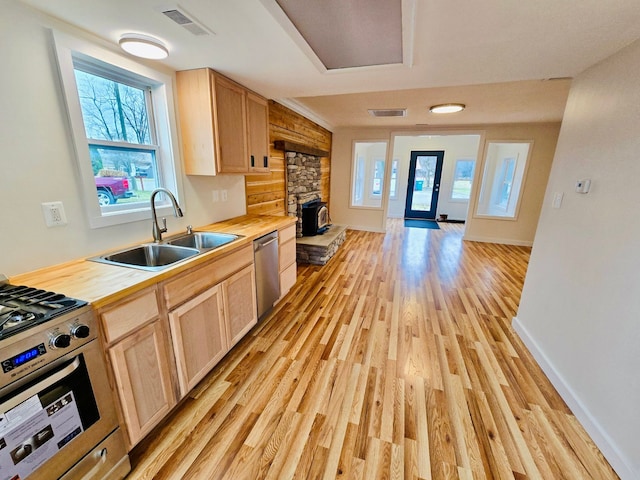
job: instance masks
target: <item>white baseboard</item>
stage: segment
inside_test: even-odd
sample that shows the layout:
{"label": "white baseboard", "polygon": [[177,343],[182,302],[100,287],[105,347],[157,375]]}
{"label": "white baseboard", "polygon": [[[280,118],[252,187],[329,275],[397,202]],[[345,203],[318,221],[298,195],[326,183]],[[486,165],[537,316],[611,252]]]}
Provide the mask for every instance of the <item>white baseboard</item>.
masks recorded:
{"label": "white baseboard", "polygon": [[615,443],[579,399],[570,386],[556,369],[532,336],[518,318],[514,317],[512,321],[512,326],[544,372],[583,427],[622,480],[637,480],[640,476],[640,472],[634,471],[633,463],[620,452]]}
{"label": "white baseboard", "polygon": [[529,247],[533,245],[533,241],[528,241],[509,239],[488,237],[469,235],[464,235],[462,240],[474,241],[478,242],[491,243],[503,244],[521,246],[527,246]]}
{"label": "white baseboard", "polygon": [[347,228],[353,230],[364,231],[378,233],[386,233],[386,229],[375,229],[368,226],[348,225]]}

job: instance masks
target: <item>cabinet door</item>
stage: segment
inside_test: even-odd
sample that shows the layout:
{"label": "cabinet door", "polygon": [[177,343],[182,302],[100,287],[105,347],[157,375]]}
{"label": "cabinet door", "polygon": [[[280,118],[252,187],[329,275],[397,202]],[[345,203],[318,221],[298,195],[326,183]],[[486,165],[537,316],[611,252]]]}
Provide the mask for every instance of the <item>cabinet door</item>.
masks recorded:
{"label": "cabinet door", "polygon": [[216,175],[217,140],[215,134],[215,117],[213,93],[213,77],[211,71],[203,68],[198,70],[180,71],[176,73],[177,92],[179,108],[179,122],[181,134],[185,174],[190,175]]}
{"label": "cabinet door", "polygon": [[228,351],[226,333],[226,328],[224,323],[222,293],[220,285],[216,285],[177,308],[169,313],[169,319],[178,372],[181,396],[182,398],[199,382]]}
{"label": "cabinet door", "polygon": [[250,171],[254,173],[269,172],[269,143],[268,120],[268,102],[263,98],[249,92],[247,94],[247,114],[248,120],[247,124],[250,165]]}
{"label": "cabinet door", "polygon": [[157,320],[109,348],[109,356],[118,390],[122,410],[128,433],[129,446],[133,446],[161,421],[176,403],[171,386],[171,374],[166,346],[168,342],[160,320]]}
{"label": "cabinet door", "polygon": [[216,114],[215,118],[217,137],[217,148],[218,172],[223,173],[247,173],[249,169],[249,161],[247,153],[246,124],[246,90],[230,81],[214,73],[214,97]]}
{"label": "cabinet door", "polygon": [[238,272],[223,282],[224,303],[226,318],[227,333],[229,340],[229,349],[239,341],[257,322],[257,308],[254,265],[252,264]]}

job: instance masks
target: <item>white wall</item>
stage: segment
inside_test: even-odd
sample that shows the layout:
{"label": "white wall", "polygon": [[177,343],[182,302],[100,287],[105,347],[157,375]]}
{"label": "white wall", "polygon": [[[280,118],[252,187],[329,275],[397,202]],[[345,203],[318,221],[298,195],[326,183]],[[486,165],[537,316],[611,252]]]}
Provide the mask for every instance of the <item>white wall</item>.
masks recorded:
{"label": "white wall", "polygon": [[[81,194],[77,182],[78,176],[56,64],[47,27],[51,27],[89,38],[71,27],[33,11],[17,2],[3,2],[3,11],[0,17],[0,62],[3,68],[0,83],[0,161],[2,171],[0,178],[0,272],[11,275],[86,256],[132,243],[151,240],[151,220],[107,228],[91,229],[81,201]],[[182,180],[184,194],[180,201],[185,210],[185,217],[180,219],[172,217],[167,219],[169,232],[176,232],[191,224],[199,226],[245,213],[244,178],[238,175],[210,178],[187,177]],[[40,204],[48,201],[63,201],[69,225],[53,228],[45,226]],[[228,202],[213,204],[212,189],[228,189]],[[92,38],[100,44],[116,51],[116,47]],[[160,69],[157,64],[149,63],[152,68]],[[162,70],[172,76],[174,72]]]}
{"label": "white wall", "polygon": [[427,150],[441,150],[445,151],[436,215],[447,214],[449,219],[462,220],[466,219],[469,201],[451,199],[451,194],[456,159],[466,159],[477,160],[480,139],[480,135],[417,135],[399,134],[394,137],[393,159],[398,159],[398,176],[397,199],[389,199],[387,215],[398,219],[404,216],[411,151]]}
{"label": "white wall", "polygon": [[[563,396],[622,478],[629,479],[640,478],[640,333],[640,234],[638,188],[640,173],[640,85],[640,41],[590,69],[574,80],[570,93],[518,314],[514,325]],[[587,194],[574,193],[575,181],[586,178],[591,179],[591,191]],[[551,208],[554,192],[564,192],[564,200],[560,209]]]}

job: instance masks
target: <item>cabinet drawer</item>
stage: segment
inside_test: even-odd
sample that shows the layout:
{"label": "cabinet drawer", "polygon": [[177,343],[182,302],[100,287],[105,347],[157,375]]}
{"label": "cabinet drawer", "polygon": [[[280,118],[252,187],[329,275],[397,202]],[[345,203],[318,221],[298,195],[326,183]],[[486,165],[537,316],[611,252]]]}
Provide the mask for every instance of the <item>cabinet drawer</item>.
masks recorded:
{"label": "cabinet drawer", "polygon": [[295,240],[296,236],[296,224],[292,224],[292,225],[278,231],[279,239],[279,243],[282,244],[290,240]]}
{"label": "cabinet drawer", "polygon": [[111,343],[117,340],[148,322],[159,316],[157,292],[155,288],[153,288],[134,295],[128,300],[112,308],[108,307],[100,313],[102,326],[107,342]]}
{"label": "cabinet drawer", "polygon": [[280,245],[279,252],[279,270],[281,272],[292,264],[296,262],[296,244],[295,240],[290,240]]}
{"label": "cabinet drawer", "polygon": [[250,244],[226,256],[213,260],[205,265],[187,273],[174,280],[166,282],[163,287],[163,291],[167,309],[171,309],[199,293],[211,287],[220,282],[242,268],[253,263],[253,249]]}
{"label": "cabinet drawer", "polygon": [[297,266],[295,262],[280,273],[280,282],[281,298],[295,285],[297,278]]}

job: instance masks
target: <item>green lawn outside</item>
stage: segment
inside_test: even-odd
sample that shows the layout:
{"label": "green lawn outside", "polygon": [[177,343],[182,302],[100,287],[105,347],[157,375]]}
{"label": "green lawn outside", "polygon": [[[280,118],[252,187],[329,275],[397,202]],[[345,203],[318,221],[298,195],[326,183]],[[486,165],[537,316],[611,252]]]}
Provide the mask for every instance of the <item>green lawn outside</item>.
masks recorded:
{"label": "green lawn outside", "polygon": [[452,195],[451,199],[463,199],[467,200],[470,198],[471,184],[471,180],[457,180],[453,182]]}

